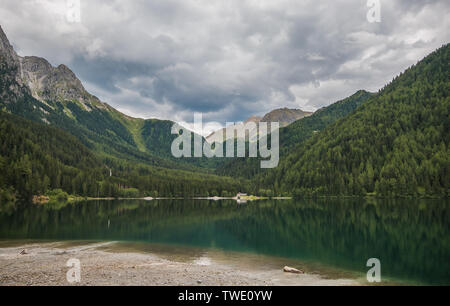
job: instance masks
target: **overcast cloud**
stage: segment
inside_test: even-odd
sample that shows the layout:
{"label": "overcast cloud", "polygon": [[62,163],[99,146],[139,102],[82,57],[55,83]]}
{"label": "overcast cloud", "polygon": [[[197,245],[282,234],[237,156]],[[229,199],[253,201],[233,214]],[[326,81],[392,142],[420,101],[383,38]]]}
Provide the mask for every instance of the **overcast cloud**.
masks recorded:
{"label": "overcast cloud", "polygon": [[68,23],[66,0],[2,0],[0,4],[0,23],[19,55],[34,55],[44,57],[54,65],[64,63],[73,70],[92,94],[129,115],[147,118],[154,117],[179,121],[193,121],[193,112],[202,112],[205,121],[241,121],[254,114],[261,115],[275,108],[285,107],[315,110],[350,95],[360,89],[376,91],[405,69],[438,47],[450,41],[450,2],[446,0],[436,1],[391,1],[381,0],[381,23],[369,23],[366,18],[368,8],[365,0],[332,1],[248,0],[183,0],[119,1],[81,0],[81,23]]}

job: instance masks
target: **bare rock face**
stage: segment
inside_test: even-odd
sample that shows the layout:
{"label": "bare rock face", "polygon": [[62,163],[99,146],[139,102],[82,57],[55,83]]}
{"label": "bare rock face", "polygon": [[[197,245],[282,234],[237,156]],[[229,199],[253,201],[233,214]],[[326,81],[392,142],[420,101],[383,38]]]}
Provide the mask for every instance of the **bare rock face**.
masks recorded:
{"label": "bare rock face", "polygon": [[[84,88],[81,82],[71,70],[66,65],[60,65],[57,67],[53,67],[48,61],[43,58],[32,56],[28,56],[20,59],[21,67],[21,76],[23,81],[30,89],[35,98],[47,100],[59,101],[70,100],[68,101],[76,100],[83,103],[96,102],[100,102],[96,98],[88,93]],[[88,107],[86,103],[84,107]]]}
{"label": "bare rock face", "polygon": [[244,122],[245,123],[251,122],[258,123],[262,120],[262,117],[258,117],[260,116],[253,115]]}
{"label": "bare rock face", "polygon": [[29,92],[25,86],[21,82],[20,75],[19,62],[19,58],[10,43],[6,35],[0,25],[0,73],[1,77],[0,88],[0,98],[3,103],[7,104],[14,103],[19,99],[23,98],[24,94]]}
{"label": "bare rock face", "polygon": [[288,125],[302,118],[310,116],[314,113],[310,112],[306,112],[299,109],[295,109],[281,108],[272,111],[264,116],[261,121],[262,122],[278,122],[280,123],[280,127],[283,127]]}
{"label": "bare rock face", "polygon": [[[13,88],[8,89],[19,93],[25,86],[33,97],[41,101],[78,101],[84,106],[85,110],[90,111],[93,106],[104,108],[105,106],[100,100],[86,91],[81,82],[71,70],[66,65],[60,65],[54,68],[46,59],[34,56],[29,56],[21,57],[17,55],[0,26],[0,65],[3,65],[4,70],[2,78],[7,71],[10,83]],[[13,90],[15,85],[18,90]]]}
{"label": "bare rock face", "polygon": [[[306,112],[299,109],[295,109],[281,108],[272,111],[264,115],[264,117],[252,116],[245,121],[241,124],[238,124],[234,127],[238,130],[244,130],[245,124],[253,122],[258,125],[259,122],[279,122],[279,127],[285,127],[294,122],[305,117],[311,116],[314,113],[310,112]],[[214,132],[207,136],[206,140],[211,143],[216,141],[221,142],[233,137],[234,136],[225,136],[228,135],[233,135],[232,131],[233,127],[229,127]],[[253,141],[256,139],[252,139],[249,141]],[[219,132],[223,133],[221,136]]]}
{"label": "bare rock face", "polygon": [[10,43],[6,35],[0,26],[0,55],[3,59],[10,67],[15,66],[16,66],[18,62],[17,55]]}
{"label": "bare rock face", "polygon": [[32,94],[35,98],[38,98],[38,92],[42,86],[40,84],[44,78],[46,74],[51,71],[52,67],[45,59],[36,57],[19,57],[19,68],[20,76],[19,74],[20,81],[24,83],[30,90]]}

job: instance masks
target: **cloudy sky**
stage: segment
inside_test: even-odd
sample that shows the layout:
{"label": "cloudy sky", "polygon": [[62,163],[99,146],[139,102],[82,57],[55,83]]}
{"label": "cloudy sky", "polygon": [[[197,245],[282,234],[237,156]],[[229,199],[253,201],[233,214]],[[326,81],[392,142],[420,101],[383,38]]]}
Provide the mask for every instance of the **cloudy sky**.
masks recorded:
{"label": "cloudy sky", "polygon": [[34,55],[44,57],[54,65],[64,63],[74,71],[91,93],[123,112],[133,116],[147,118],[153,117],[178,121],[193,121],[193,112],[202,112],[205,121],[241,121],[254,114],[260,115],[279,107],[301,108],[305,110],[315,110],[350,95],[359,89],[376,91],[403,70],[443,44],[450,42],[450,0],[380,0],[381,22],[370,23],[367,18],[367,0],[324,1],[276,0],[159,0],[140,1],[81,0],[80,23],[71,12],[71,0],[2,0],[0,4],[0,23],[19,55]]}

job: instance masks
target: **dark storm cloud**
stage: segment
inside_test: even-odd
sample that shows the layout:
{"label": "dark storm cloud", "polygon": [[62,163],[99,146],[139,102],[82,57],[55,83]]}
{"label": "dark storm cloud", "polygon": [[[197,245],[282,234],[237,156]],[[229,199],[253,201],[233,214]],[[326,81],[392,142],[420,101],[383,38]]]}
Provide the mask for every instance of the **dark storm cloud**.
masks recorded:
{"label": "dark storm cloud", "polygon": [[155,69],[137,62],[128,62],[121,60],[117,60],[106,58],[88,59],[84,57],[78,56],[72,59],[73,69],[80,78],[88,82],[93,83],[100,87],[113,93],[120,91],[120,89],[115,85],[123,79],[129,79],[135,77],[140,77],[145,76],[152,72]]}
{"label": "dark storm cloud", "polygon": [[47,0],[28,0],[22,1],[4,0],[0,6],[0,19],[3,27],[21,56],[30,54],[46,57],[55,65],[62,63],[69,65],[82,80],[88,90],[110,104],[131,115],[186,121],[192,120],[193,112],[202,112],[205,120],[221,122],[243,120],[254,114],[262,114],[275,108],[287,106],[311,110],[327,105],[360,89],[377,90],[401,71],[449,40],[449,1],[381,1],[381,23],[369,23],[366,18],[368,8],[365,0],[319,1],[297,1],[291,0],[263,1],[249,0],[213,1],[187,0],[120,1],[82,0],[82,23],[67,23],[65,1]]}

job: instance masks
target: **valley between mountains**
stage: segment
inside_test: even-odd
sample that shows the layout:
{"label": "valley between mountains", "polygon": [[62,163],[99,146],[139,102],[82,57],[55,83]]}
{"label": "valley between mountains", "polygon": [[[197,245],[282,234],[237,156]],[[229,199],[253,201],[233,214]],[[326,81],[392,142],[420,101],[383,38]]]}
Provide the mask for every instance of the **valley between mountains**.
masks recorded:
{"label": "valley between mountains", "polygon": [[[171,144],[177,136],[171,133],[172,121],[165,120],[133,118],[118,111],[88,92],[70,68],[62,64],[54,68],[45,58],[33,56],[18,56],[5,34],[0,27],[0,202],[30,201],[36,195],[95,197],[162,197],[233,196],[239,192],[263,196],[370,196],[393,197],[448,197],[450,193],[450,68],[450,45],[444,45],[405,71],[376,93],[361,90],[347,98],[333,103],[313,113],[295,109],[278,109],[260,117],[254,116],[248,119],[253,122],[280,121],[280,165],[273,169],[260,169],[259,164],[260,158],[174,158],[171,154]],[[220,141],[213,133],[207,137],[199,136],[204,141]]]}

